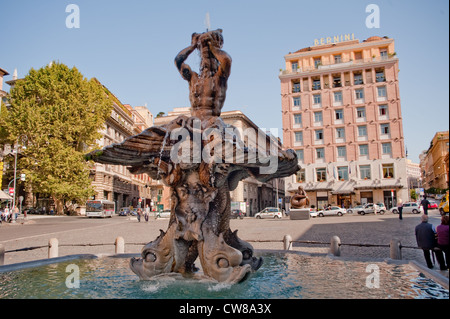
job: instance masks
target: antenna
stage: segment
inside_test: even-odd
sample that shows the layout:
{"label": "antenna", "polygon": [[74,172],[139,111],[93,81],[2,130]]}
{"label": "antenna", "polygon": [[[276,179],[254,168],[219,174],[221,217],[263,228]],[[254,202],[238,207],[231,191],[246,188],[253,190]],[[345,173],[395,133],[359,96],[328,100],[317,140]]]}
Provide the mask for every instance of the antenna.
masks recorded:
{"label": "antenna", "polygon": [[207,33],[211,27],[210,24],[210,16],[209,12],[207,12],[205,17],[205,21],[204,21],[206,28]]}

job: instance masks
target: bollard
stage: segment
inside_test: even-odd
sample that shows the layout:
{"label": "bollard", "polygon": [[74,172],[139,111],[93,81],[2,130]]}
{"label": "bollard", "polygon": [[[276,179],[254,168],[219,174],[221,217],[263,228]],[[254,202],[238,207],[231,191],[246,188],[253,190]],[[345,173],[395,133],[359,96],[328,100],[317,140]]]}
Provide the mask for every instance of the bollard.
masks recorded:
{"label": "bollard", "polygon": [[338,236],[334,236],[331,238],[330,249],[330,253],[334,255],[335,256],[340,256],[341,254],[341,250],[340,246],[341,242],[339,237]]}
{"label": "bollard", "polygon": [[292,237],[288,234],[284,236],[283,241],[284,246],[284,250],[291,250],[292,248]]}
{"label": "bollard", "polygon": [[116,238],[115,243],[115,254],[123,254],[125,249],[125,245],[124,238],[120,236]]}
{"label": "bollard", "polygon": [[392,239],[390,242],[390,257],[391,259],[400,260],[402,259],[401,249],[401,245],[400,240],[396,239]]}
{"label": "bollard", "polygon": [[49,238],[48,249],[48,258],[54,258],[58,257],[58,239],[56,238],[51,238],[50,240]]}
{"label": "bollard", "polygon": [[0,244],[0,266],[3,265],[4,265],[5,248],[6,247],[2,244]]}

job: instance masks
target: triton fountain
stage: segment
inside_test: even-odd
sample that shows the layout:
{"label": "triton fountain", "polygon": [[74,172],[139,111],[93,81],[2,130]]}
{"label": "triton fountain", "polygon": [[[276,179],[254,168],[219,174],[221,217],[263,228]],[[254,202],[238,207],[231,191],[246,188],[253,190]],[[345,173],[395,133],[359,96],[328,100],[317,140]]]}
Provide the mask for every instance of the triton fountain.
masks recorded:
{"label": "triton fountain", "polygon": [[[222,49],[223,43],[222,29],[192,35],[191,44],[180,52],[175,59],[175,64],[181,75],[189,84],[189,97],[191,105],[191,117],[180,116],[166,125],[150,127],[138,135],[128,138],[120,144],[114,144],[88,154],[87,158],[100,163],[126,165],[133,174],[146,173],[156,180],[160,180],[171,189],[171,214],[167,230],[142,248],[142,258],[130,260],[130,267],[141,279],[148,280],[157,275],[174,272],[188,275],[195,271],[194,261],[199,258],[204,274],[219,282],[236,283],[245,279],[250,272],[258,269],[264,260],[253,256],[253,246],[237,237],[237,231],[230,230],[230,193],[242,179],[251,176],[262,182],[292,175],[299,169],[296,154],[291,150],[282,150],[277,141],[264,133],[252,132],[257,141],[251,145],[249,135],[245,144],[241,133],[223,122],[220,116],[226,95],[228,78],[231,70],[231,57]],[[200,52],[200,69],[198,74],[185,61],[196,49]]]}

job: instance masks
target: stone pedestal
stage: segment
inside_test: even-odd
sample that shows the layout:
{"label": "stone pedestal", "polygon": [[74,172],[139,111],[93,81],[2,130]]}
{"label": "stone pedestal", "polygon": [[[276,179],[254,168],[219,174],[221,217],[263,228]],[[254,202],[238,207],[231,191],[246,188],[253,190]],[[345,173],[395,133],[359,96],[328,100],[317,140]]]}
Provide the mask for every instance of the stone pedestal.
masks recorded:
{"label": "stone pedestal", "polygon": [[310,218],[310,212],[309,208],[302,208],[300,209],[291,209],[289,213],[290,219],[293,220],[309,220]]}

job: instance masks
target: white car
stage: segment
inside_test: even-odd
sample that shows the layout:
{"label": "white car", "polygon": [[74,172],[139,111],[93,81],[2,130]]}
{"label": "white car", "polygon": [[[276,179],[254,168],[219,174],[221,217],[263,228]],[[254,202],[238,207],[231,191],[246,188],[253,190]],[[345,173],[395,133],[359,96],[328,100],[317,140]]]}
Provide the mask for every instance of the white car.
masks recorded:
{"label": "white car", "polygon": [[156,213],[157,218],[170,218],[171,210],[169,209],[168,211],[167,209]]}
{"label": "white car", "polygon": [[310,208],[310,212],[308,213],[310,213],[310,217],[313,218],[317,217],[318,215],[317,211],[313,210],[315,209]]}
{"label": "white car", "polygon": [[262,218],[277,218],[281,219],[282,217],[282,213],[281,209],[274,207],[266,207],[265,209],[260,212],[256,214],[255,213],[255,218],[261,219]]}
{"label": "white car", "polygon": [[318,211],[317,213],[319,217],[330,216],[334,215],[341,216],[342,216],[348,212],[345,210],[347,209],[336,206],[331,206],[331,207]]}
{"label": "white car", "polygon": [[[402,214],[405,213],[411,213],[416,214],[423,213],[423,207],[419,204],[415,202],[407,202],[403,204]],[[398,214],[398,208],[396,207],[392,207],[390,210],[392,213],[397,214]]]}

